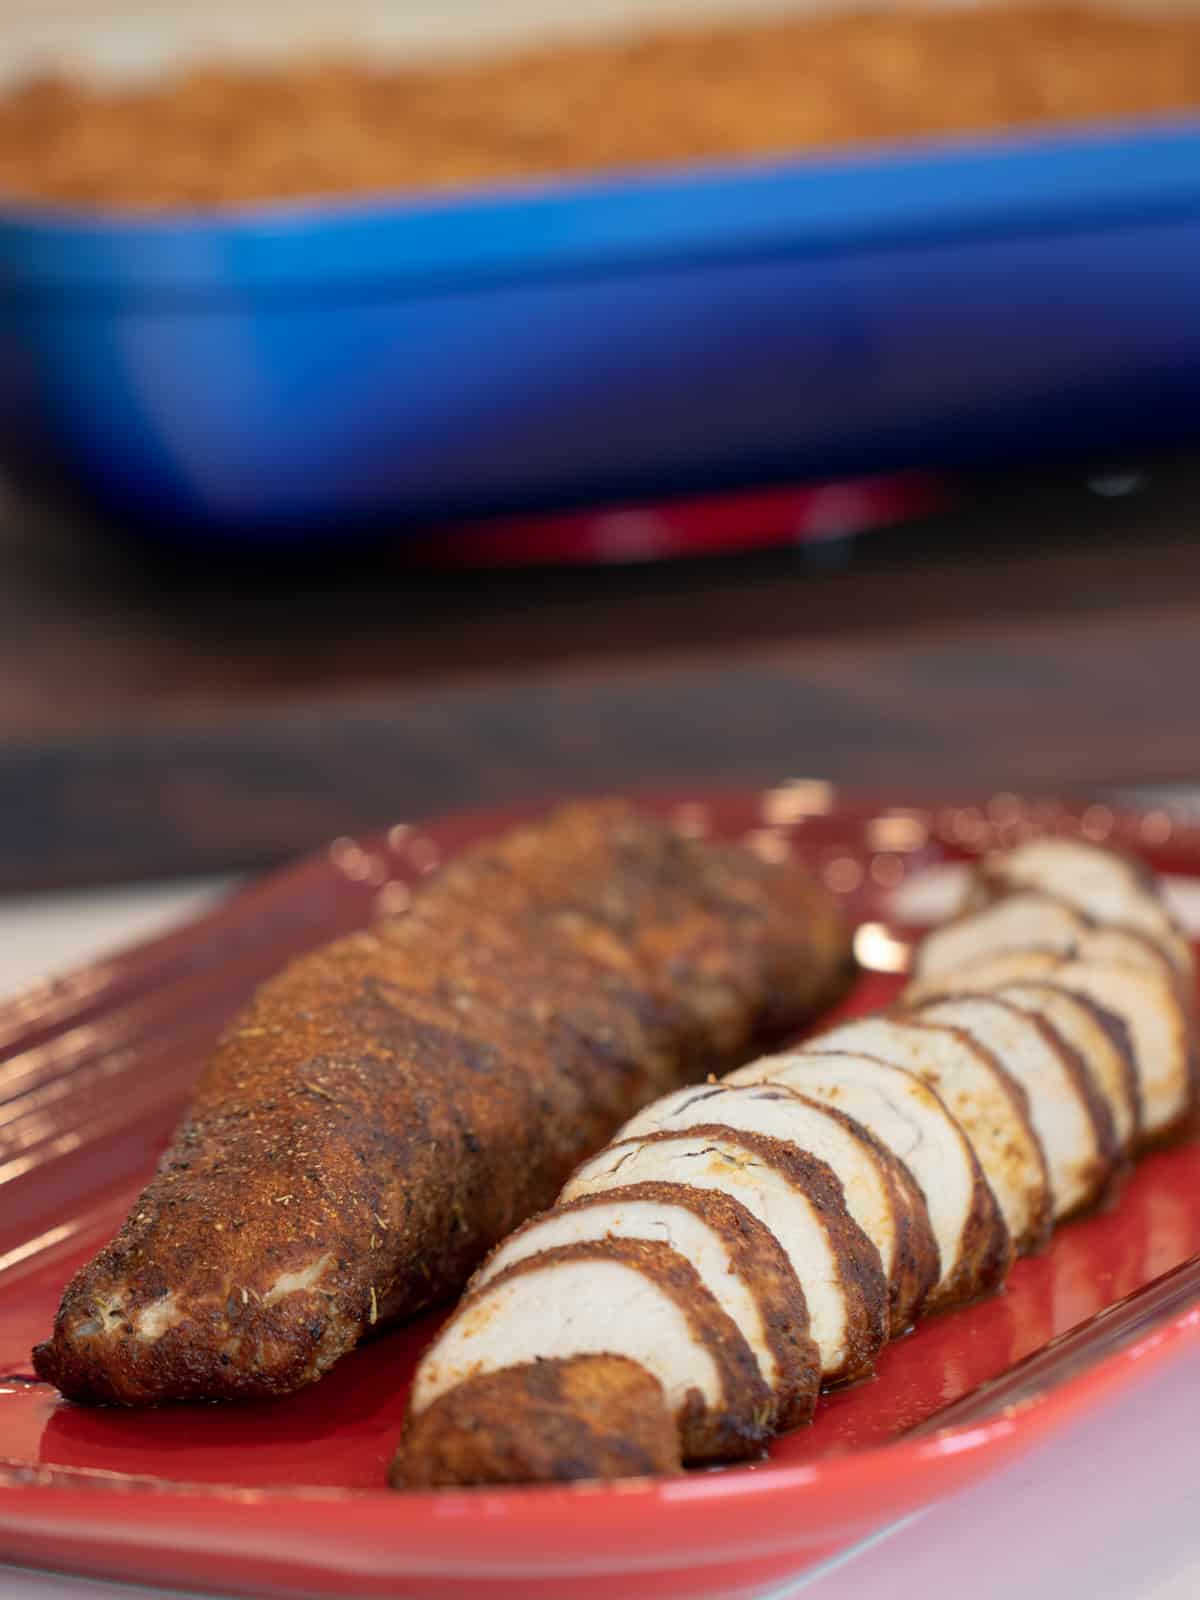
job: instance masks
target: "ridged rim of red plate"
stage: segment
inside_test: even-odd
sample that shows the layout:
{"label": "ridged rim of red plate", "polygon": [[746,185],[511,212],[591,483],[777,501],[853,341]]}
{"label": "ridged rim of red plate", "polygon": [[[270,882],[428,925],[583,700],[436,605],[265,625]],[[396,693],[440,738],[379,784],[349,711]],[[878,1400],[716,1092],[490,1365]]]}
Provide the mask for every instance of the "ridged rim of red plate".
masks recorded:
{"label": "ridged rim of red plate", "polygon": [[[113,1575],[216,1585],[236,1580],[265,1592],[303,1585],[310,1593],[383,1593],[399,1582],[504,1579],[552,1573],[562,1581],[613,1578],[676,1568],[825,1555],[986,1475],[1119,1395],[1128,1385],[1200,1346],[1200,1294],[1195,1301],[1079,1374],[983,1420],[795,1466],[773,1464],[666,1480],[406,1494],[338,1489],[268,1489],[142,1481],[108,1473],[0,1462],[0,1557]],[[634,797],[662,812],[741,806],[762,819],[769,796],[814,791],[841,818],[871,819],[883,814],[959,818],[953,844],[973,849],[1031,816],[1054,817],[1068,831],[1099,832],[1145,847],[1155,864],[1200,875],[1200,829],[1154,813],[1009,797],[839,794],[828,785],[806,784],[752,792],[690,791]],[[330,866],[329,852],[254,885],[188,928],[0,1008],[0,1036],[37,1037],[39,1020],[60,1032],[111,999],[149,989],[209,935],[223,942],[240,926],[291,911]],[[419,828],[447,853],[540,807],[522,807],[486,817],[461,815]],[[333,862],[372,891],[370,863],[388,849],[403,850],[410,831],[401,826],[384,840],[336,841]]]}

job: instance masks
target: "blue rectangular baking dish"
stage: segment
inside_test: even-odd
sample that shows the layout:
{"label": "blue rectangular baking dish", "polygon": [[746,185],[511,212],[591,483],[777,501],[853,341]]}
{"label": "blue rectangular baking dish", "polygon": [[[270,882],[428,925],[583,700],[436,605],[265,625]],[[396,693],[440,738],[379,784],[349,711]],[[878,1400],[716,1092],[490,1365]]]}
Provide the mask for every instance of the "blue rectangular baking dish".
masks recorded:
{"label": "blue rectangular baking dish", "polygon": [[367,203],[270,206],[223,216],[102,217],[10,209],[0,211],[0,461],[10,472],[79,488],[117,518],[213,536],[292,540],[346,529],[839,473],[1107,451],[1195,437],[1200,416],[1200,120],[958,144]]}

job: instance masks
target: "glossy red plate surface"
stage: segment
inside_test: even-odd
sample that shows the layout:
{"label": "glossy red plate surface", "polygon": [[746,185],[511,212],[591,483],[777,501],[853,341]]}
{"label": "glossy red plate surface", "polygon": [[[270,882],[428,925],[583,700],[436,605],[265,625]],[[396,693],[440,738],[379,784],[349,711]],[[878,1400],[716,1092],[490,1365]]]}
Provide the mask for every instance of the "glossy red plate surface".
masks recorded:
{"label": "glossy red plate surface", "polygon": [[[350,1357],[316,1388],[286,1401],[230,1409],[189,1407],[140,1414],[69,1406],[32,1379],[28,1348],[48,1327],[65,1278],[112,1228],[150,1167],[220,1026],[261,978],[298,950],[366,921],[378,905],[402,905],[411,883],[469,841],[512,822],[510,814],[394,829],[378,841],[337,841],[327,853],[265,881],[185,930],[0,1007],[0,1559],[134,1579],[265,1594],[441,1597],[570,1595],[574,1598],[750,1595],[996,1469],[1200,1338],[1200,1142],[1183,1143],[1143,1161],[1113,1209],[1061,1229],[1046,1254],[1019,1263],[1003,1296],[926,1323],[883,1353],[875,1380],[825,1398],[814,1426],[779,1441],[763,1464],[671,1480],[398,1497],[379,1487],[401,1425],[408,1375],[437,1318],[383,1336]],[[1110,834],[1136,846],[1159,868],[1200,878],[1200,836],[1159,813],[1128,817],[1003,796],[933,803],[837,794],[824,784],[798,783],[759,793],[674,795],[647,802],[693,828],[752,838],[764,852],[796,849],[848,902],[866,960],[886,968],[903,955],[884,914],[892,890],[930,865],[1037,828]],[[900,980],[879,970],[865,977],[847,1010],[884,1002]]]}

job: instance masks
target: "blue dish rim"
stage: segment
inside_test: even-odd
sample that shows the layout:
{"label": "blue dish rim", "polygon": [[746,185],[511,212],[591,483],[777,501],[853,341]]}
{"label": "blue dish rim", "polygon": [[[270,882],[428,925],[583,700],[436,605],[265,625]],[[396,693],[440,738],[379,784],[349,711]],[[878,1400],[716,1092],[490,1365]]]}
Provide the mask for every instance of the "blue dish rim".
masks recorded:
{"label": "blue dish rim", "polygon": [[830,154],[473,186],[452,192],[276,201],[224,211],[103,212],[47,205],[0,204],[0,282],[10,289],[38,292],[265,290],[362,287],[383,282],[398,288],[633,267],[684,259],[700,264],[771,254],[813,254],[1004,235],[1119,230],[1182,215],[1200,216],[1200,112],[1190,115],[896,145],[869,145]]}

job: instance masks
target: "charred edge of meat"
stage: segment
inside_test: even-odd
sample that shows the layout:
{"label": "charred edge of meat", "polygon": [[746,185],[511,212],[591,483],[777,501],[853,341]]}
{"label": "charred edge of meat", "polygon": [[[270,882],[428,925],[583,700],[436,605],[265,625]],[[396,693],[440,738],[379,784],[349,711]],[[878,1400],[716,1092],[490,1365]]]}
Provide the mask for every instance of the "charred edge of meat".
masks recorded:
{"label": "charred edge of meat", "polygon": [[603,1354],[534,1361],[468,1379],[407,1420],[404,1436],[388,1474],[391,1487],[411,1489],[670,1475],[682,1472],[678,1425],[668,1409],[660,1381],[639,1364],[625,1357]]}

